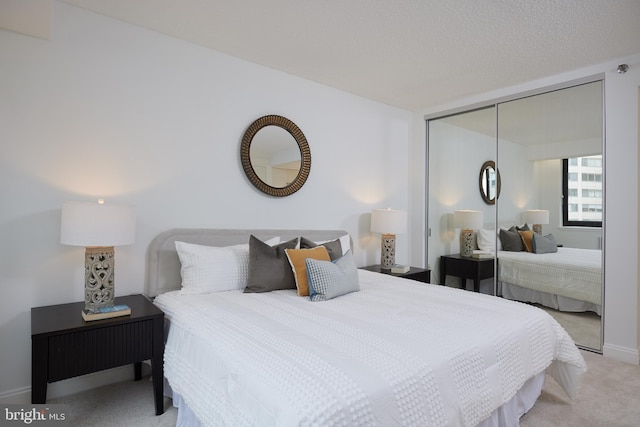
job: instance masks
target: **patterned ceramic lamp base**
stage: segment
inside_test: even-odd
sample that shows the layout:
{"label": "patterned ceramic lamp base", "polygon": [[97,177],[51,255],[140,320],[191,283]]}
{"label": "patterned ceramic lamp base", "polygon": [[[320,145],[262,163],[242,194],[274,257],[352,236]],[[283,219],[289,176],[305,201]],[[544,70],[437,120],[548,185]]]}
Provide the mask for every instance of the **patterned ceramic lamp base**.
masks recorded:
{"label": "patterned ceramic lamp base", "polygon": [[467,229],[463,229],[460,233],[460,255],[464,257],[471,257],[473,253],[473,239],[472,241],[473,234],[473,230]]}
{"label": "patterned ceramic lamp base", "polygon": [[538,234],[542,234],[542,225],[540,224],[533,224],[532,226],[532,230],[536,233]]}
{"label": "patterned ceramic lamp base", "polygon": [[85,309],[91,311],[104,306],[112,306],[114,302],[114,247],[87,247],[85,253]]}
{"label": "patterned ceramic lamp base", "polygon": [[395,263],[395,246],[396,236],[393,234],[382,234],[381,245],[381,269],[386,270],[390,270]]}

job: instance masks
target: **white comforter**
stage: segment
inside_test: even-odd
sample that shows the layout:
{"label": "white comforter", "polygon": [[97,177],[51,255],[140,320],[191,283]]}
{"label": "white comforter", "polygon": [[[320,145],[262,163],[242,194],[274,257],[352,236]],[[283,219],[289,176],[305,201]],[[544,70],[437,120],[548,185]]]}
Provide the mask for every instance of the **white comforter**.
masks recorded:
{"label": "white comforter", "polygon": [[361,425],[475,426],[513,396],[526,380],[548,368],[569,394],[573,394],[586,367],[583,358],[566,332],[546,313],[533,307],[499,298],[359,270],[361,291],[324,302],[312,302],[290,290],[251,295],[234,291],[202,295],[182,295],[172,292],[157,297],[155,302],[171,321],[165,352],[165,375],[174,391],[180,394],[203,424],[236,426]]}
{"label": "white comforter", "polygon": [[516,252],[502,251],[498,252],[498,280],[541,292],[558,295],[592,303],[597,305],[601,304],[601,251],[560,247],[557,253],[539,254],[524,252]]}

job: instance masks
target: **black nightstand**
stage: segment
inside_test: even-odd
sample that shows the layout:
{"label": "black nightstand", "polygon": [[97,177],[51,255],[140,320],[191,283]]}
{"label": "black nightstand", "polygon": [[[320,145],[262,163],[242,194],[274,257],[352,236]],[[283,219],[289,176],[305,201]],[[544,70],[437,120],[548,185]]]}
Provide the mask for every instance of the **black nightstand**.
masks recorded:
{"label": "black nightstand", "polygon": [[461,278],[461,287],[466,290],[466,280],[470,279],[474,280],[474,291],[479,293],[480,280],[494,277],[494,258],[481,258],[462,257],[458,254],[454,255],[446,255],[440,257],[440,284],[444,286],[447,275],[455,276]]}
{"label": "black nightstand", "polygon": [[393,276],[405,278],[422,282],[426,283],[430,283],[430,270],[414,267],[410,267],[409,271],[405,273],[393,273],[389,270],[382,270],[380,264],[376,264],[378,265],[374,265],[363,267],[361,267],[362,269],[379,273],[388,274]]}
{"label": "black nightstand", "polygon": [[127,304],[131,309],[131,315],[101,320],[86,322],[82,319],[81,311],[84,307],[84,302],[31,308],[32,356],[32,404],[42,404],[46,402],[47,383],[53,382],[98,371],[128,364],[134,364],[134,376],[137,381],[141,378],[141,362],[151,359],[156,415],[164,413],[163,388],[164,313],[143,295],[132,295],[115,298],[115,304]]}

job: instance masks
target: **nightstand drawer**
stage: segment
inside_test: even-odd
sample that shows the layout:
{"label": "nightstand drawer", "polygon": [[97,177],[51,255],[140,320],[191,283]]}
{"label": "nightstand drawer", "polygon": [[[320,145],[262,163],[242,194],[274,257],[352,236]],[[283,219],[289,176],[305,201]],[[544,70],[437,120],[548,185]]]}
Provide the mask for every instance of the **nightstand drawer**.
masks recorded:
{"label": "nightstand drawer", "polygon": [[153,342],[153,320],[147,320],[118,325],[51,336],[48,341],[49,353],[48,382],[52,382],[97,371],[146,360],[152,358]]}

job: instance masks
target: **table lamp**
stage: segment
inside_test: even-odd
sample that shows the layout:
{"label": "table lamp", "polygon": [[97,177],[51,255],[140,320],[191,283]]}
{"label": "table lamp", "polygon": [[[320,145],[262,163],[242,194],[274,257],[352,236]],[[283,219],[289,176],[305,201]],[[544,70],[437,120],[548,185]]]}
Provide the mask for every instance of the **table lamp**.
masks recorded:
{"label": "table lamp", "polygon": [[535,233],[542,234],[542,224],[549,224],[549,210],[539,210],[526,210],[526,222],[532,224],[532,228]]}
{"label": "table lamp", "polygon": [[85,311],[94,312],[99,308],[114,305],[114,246],[132,244],[135,239],[135,228],[136,210],[134,206],[124,205],[109,205],[100,200],[96,203],[68,202],[63,204],[61,214],[61,244],[85,247]]}
{"label": "table lamp", "polygon": [[398,210],[388,209],[374,209],[371,213],[371,232],[382,233],[381,244],[381,270],[390,270],[395,263],[395,250],[396,234],[405,233],[407,228],[407,215],[405,211]]}
{"label": "table lamp", "polygon": [[454,226],[461,229],[460,234],[460,255],[464,257],[472,257],[474,247],[473,242],[473,230],[482,228],[483,224],[483,214],[481,211],[471,210],[456,210],[454,213]]}

